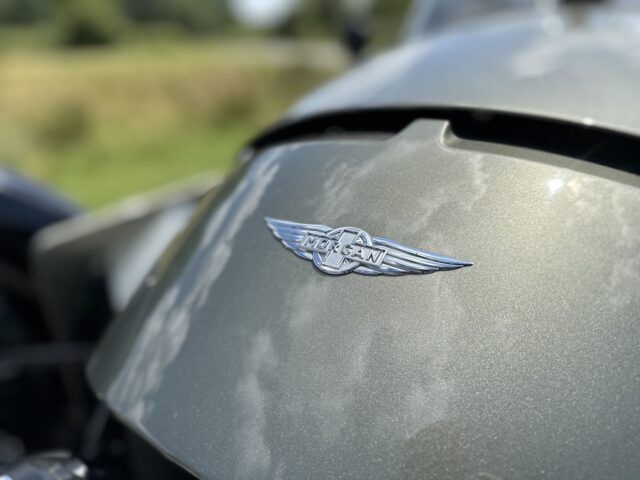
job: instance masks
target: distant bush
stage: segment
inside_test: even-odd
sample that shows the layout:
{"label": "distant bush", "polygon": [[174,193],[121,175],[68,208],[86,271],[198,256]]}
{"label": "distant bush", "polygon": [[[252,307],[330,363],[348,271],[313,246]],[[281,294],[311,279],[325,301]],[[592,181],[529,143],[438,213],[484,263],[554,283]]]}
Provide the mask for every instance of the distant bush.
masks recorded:
{"label": "distant bush", "polygon": [[225,1],[221,0],[119,0],[128,17],[137,22],[163,22],[177,24],[189,33],[200,33],[219,29],[227,25],[229,17]]}
{"label": "distant bush", "polygon": [[225,25],[225,21],[227,20],[224,2],[220,2],[208,0],[173,0],[168,6],[170,16],[187,31],[193,33],[197,33],[209,31],[220,28]]}
{"label": "distant bush", "polygon": [[51,17],[53,13],[53,0],[0,0],[0,23],[15,24],[28,24],[43,20]]}
{"label": "distant bush", "polygon": [[117,3],[105,0],[66,0],[60,3],[59,16],[59,29],[60,41],[62,45],[71,47],[105,45],[116,43],[122,35],[126,25],[126,21]]}

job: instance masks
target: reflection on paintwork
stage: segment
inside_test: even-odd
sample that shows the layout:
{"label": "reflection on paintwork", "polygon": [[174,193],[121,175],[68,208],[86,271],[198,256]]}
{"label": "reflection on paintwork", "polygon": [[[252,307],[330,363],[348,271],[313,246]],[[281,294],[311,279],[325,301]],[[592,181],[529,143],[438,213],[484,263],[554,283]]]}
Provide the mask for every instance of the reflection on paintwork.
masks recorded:
{"label": "reflection on paintwork", "polygon": [[542,20],[542,28],[546,34],[553,37],[561,35],[565,30],[566,25],[564,19],[560,15],[553,13],[544,16]]}
{"label": "reflection on paintwork", "polygon": [[[584,30],[577,28],[567,32],[561,39],[540,37],[531,42],[527,47],[523,48],[509,60],[515,79],[525,79],[529,77],[550,77],[565,74],[570,75],[589,68],[595,58],[606,56],[608,62],[626,62],[637,69],[640,58],[640,53],[636,50],[629,52],[629,46],[640,43],[640,36],[631,31],[628,37],[621,37],[614,28],[598,30]],[[586,116],[582,121],[588,121]]]}
{"label": "reflection on paintwork", "polygon": [[277,367],[278,363],[269,332],[262,330],[256,333],[253,339],[234,393],[238,403],[240,421],[233,435],[238,461],[236,472],[236,478],[263,478],[268,475],[271,465],[271,453],[265,435],[267,424],[267,394],[260,382],[260,378],[265,370],[272,371]]}
{"label": "reflection on paintwork", "polygon": [[[120,375],[113,384],[113,395],[117,396],[136,421],[143,422],[153,410],[154,402],[148,399],[162,381],[164,371],[174,360],[187,336],[194,312],[199,310],[206,302],[208,293],[224,269],[234,246],[232,238],[256,209],[262,196],[277,171],[274,161],[278,152],[273,152],[265,161],[255,166],[238,185],[235,190],[218,208],[209,220],[202,239],[189,264],[184,268],[191,281],[187,283],[174,286],[163,293],[144,328],[140,333],[133,351]],[[209,247],[215,241],[215,247]]]}
{"label": "reflection on paintwork", "polygon": [[461,107],[502,111],[568,119],[579,123],[585,118],[593,119],[593,124],[640,134],[640,123],[637,80],[640,76],[640,15],[637,10],[617,12],[605,9],[595,9],[579,21],[570,14],[552,15],[545,13],[520,22],[514,21],[498,26],[495,22],[468,24],[395,50],[363,65],[305,98],[293,107],[288,116],[291,121],[334,111],[375,108],[424,107],[440,108]]}
{"label": "reflection on paintwork", "polygon": [[[182,247],[173,278],[160,278],[120,321],[90,374],[111,406],[122,419],[201,477],[249,479],[282,478],[444,479],[449,478],[633,478],[640,469],[638,415],[640,348],[640,289],[631,287],[640,284],[640,190],[624,183],[563,168],[525,158],[471,151],[444,145],[442,121],[417,121],[389,141],[311,142],[264,151],[204,212],[200,225]],[[268,215],[342,225],[354,218],[369,231],[399,231],[404,241],[473,259],[474,266],[456,274],[375,279],[353,275],[329,278],[315,273],[274,241],[263,220]],[[122,327],[134,320],[143,322],[139,335]],[[124,357],[116,375],[107,373]]]}
{"label": "reflection on paintwork", "polygon": [[563,178],[557,177],[555,177],[548,180],[547,185],[550,197],[551,196],[555,194],[564,186],[565,182]]}

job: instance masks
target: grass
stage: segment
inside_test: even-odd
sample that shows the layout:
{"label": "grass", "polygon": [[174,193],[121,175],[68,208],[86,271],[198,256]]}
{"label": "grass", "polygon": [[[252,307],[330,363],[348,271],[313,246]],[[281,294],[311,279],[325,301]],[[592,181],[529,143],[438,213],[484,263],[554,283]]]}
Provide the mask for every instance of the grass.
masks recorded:
{"label": "grass", "polygon": [[299,45],[252,41],[175,40],[170,42],[135,42],[115,47],[72,51],[31,48],[0,50],[0,162],[53,186],[89,209],[101,206],[138,192],[148,190],[203,171],[222,172],[228,169],[240,147],[259,130],[280,116],[297,96],[339,71],[344,64],[331,46]]}

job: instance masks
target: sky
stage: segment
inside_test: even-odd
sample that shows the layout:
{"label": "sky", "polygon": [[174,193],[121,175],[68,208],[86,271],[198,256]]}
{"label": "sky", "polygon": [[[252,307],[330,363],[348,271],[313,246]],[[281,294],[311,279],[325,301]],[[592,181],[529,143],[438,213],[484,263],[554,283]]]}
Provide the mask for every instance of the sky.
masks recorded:
{"label": "sky", "polygon": [[229,5],[232,13],[238,21],[247,26],[255,28],[270,28],[279,25],[289,16],[293,9],[297,6],[298,0],[229,0]]}

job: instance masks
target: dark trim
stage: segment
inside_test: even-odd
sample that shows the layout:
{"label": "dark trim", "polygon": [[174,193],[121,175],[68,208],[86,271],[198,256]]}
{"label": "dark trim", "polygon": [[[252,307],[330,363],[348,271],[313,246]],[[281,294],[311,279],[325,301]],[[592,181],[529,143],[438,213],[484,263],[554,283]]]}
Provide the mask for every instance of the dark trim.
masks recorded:
{"label": "dark trim", "polygon": [[482,110],[450,109],[376,109],[329,113],[290,123],[279,124],[250,143],[253,149],[261,149],[269,146],[308,139],[315,140],[344,136],[348,137],[377,134],[395,135],[417,119],[438,119],[448,121],[453,134],[462,139],[521,147],[574,158],[635,174],[640,174],[640,161],[637,156],[640,151],[640,138],[630,135],[598,127],[545,118]]}

